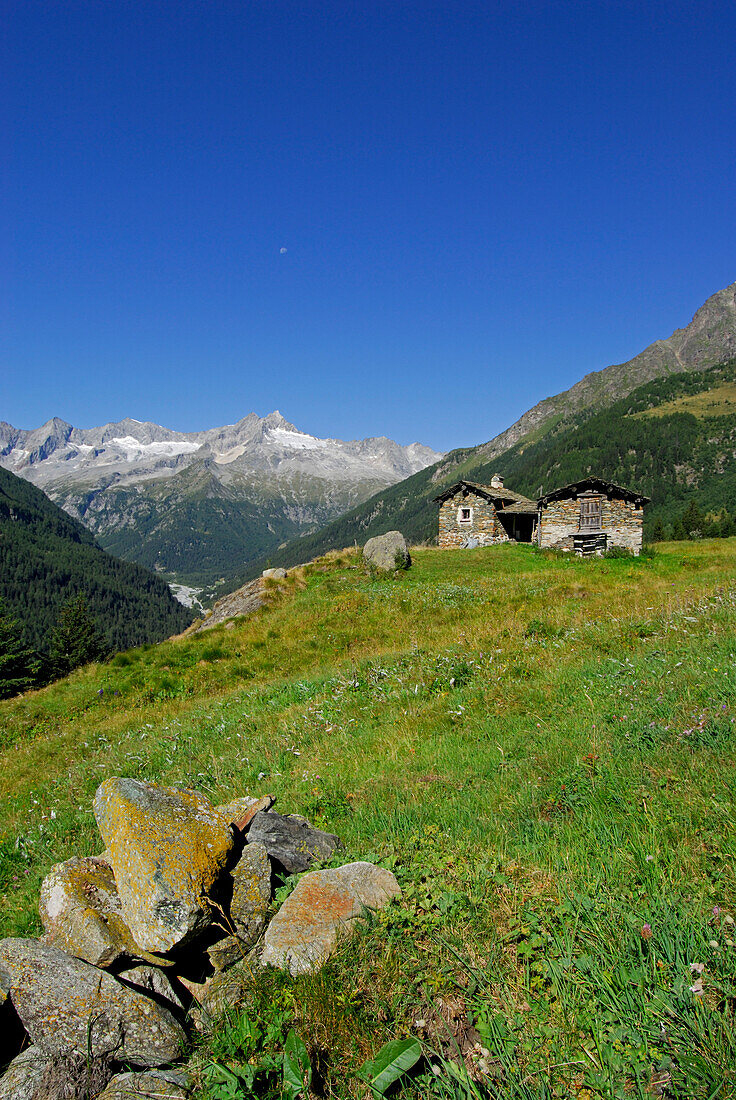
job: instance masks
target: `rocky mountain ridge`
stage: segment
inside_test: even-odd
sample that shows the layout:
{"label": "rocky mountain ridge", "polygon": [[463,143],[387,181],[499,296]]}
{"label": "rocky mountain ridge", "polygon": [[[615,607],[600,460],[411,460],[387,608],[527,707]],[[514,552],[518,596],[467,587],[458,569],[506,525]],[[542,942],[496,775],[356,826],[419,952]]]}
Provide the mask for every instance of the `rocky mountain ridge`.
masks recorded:
{"label": "rocky mountain ridge", "polygon": [[36,429],[22,430],[0,421],[0,464],[41,487],[52,486],[58,481],[89,484],[134,483],[142,478],[168,476],[197,460],[204,462],[219,481],[228,482],[236,473],[284,469],[340,480],[385,479],[388,483],[410,475],[437,460],[439,453],[417,442],[404,447],[385,437],[348,441],[321,439],[301,431],[276,411],[263,418],[252,413],[234,424],[193,433],[177,432],[159,425],[130,418],[89,429],[78,429],[56,417]]}
{"label": "rocky mountain ridge", "polygon": [[708,298],[685,328],[676,330],[669,338],[656,340],[631,360],[589,373],[569,389],[539,402],[525,413],[509,428],[478,448],[478,452],[489,460],[514,446],[526,436],[541,429],[551,421],[568,420],[577,413],[589,408],[599,409],[612,404],[645,383],[670,374],[705,369],[730,359],[736,354],[736,281]]}
{"label": "rocky mountain ridge", "polygon": [[251,558],[266,554],[288,539],[317,528],[379,491],[434,463],[441,455],[423,444],[400,445],[385,437],[348,441],[319,438],[301,431],[276,411],[263,418],[253,413],[233,424],[188,434],[130,418],[91,429],[78,429],[56,417],[34,430],[23,430],[0,422],[0,465],[44,490],[52,499],[91,530],[105,549],[167,575],[170,580],[206,588],[243,567]]}

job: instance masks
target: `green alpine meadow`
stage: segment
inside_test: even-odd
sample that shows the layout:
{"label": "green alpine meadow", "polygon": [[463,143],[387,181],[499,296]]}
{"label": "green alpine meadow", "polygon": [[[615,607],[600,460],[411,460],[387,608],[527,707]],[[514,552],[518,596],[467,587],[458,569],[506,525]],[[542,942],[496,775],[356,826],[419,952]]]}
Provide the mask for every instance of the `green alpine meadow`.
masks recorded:
{"label": "green alpine meadow", "polygon": [[[384,575],[369,570],[358,550],[334,552],[265,585],[265,607],[207,631],[127,650],[42,689],[0,703],[2,935],[39,935],[38,891],[52,864],[102,850],[91,805],[98,784],[115,775],[197,789],[215,804],[244,795],[275,795],[277,811],[303,815],[344,842],[329,866],[367,859],[395,873],[402,896],[366,920],[321,969],[295,977],[254,962],[241,997],[212,1028],[193,1031],[191,1062],[201,1100],[294,1097],[534,1100],[649,1097],[720,1100],[736,1095],[736,832],[736,538],[657,543],[636,559],[621,552],[590,560],[518,544],[456,551],[414,546],[411,568]],[[277,881],[275,908],[294,890],[298,875]],[[689,417],[698,392],[667,394]],[[637,405],[628,418],[641,425],[647,409]]]}

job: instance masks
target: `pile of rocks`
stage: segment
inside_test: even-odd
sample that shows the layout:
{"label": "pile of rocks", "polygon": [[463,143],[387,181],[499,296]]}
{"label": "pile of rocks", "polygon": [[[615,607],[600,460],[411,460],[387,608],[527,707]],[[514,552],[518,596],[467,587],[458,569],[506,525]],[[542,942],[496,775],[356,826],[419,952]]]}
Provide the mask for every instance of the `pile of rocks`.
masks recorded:
{"label": "pile of rocks", "polygon": [[[143,1095],[182,1098],[190,1094],[190,1080],[181,1065],[192,1025],[204,1029],[225,1006],[236,1003],[257,962],[299,974],[320,967],[366,909],[377,910],[401,892],[392,873],[364,861],[306,873],[269,922],[274,880],[331,858],[341,845],[337,836],[312,827],[304,817],[273,812],[273,797],[243,797],[215,807],[199,792],[115,777],[100,785],[93,808],[106,849],[99,857],[76,857],[54,867],[42,885],[39,904],[45,935],[40,939],[0,940],[0,1011],[4,1035],[20,1050],[0,1080],[0,1100],[98,1096],[107,1100]],[[0,1059],[6,1063],[14,1052],[6,1048]]]}

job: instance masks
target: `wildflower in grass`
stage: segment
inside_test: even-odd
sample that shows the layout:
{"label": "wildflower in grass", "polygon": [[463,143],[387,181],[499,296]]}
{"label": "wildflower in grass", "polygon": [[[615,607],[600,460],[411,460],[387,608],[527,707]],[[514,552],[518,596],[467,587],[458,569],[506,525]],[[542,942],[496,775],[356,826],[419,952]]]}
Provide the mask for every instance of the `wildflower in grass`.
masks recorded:
{"label": "wildflower in grass", "polygon": [[650,940],[652,937],[652,929],[650,923],[646,923],[642,926],[640,934],[643,940]]}

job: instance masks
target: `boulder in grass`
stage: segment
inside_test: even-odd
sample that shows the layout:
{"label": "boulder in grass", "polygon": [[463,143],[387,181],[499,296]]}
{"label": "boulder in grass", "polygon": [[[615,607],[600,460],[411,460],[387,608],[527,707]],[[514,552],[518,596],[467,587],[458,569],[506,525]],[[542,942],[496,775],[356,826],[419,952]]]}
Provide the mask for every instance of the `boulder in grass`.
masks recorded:
{"label": "boulder in grass", "polygon": [[143,1100],[147,1098],[165,1100],[186,1100],[191,1094],[192,1082],[189,1074],[176,1070],[153,1070],[144,1072],[128,1072],[115,1075],[103,1092],[99,1094],[98,1100]]}
{"label": "boulder in grass", "polygon": [[136,941],[147,951],[166,952],[178,944],[185,943],[210,923],[211,915],[208,896],[233,844],[233,834],[229,823],[199,792],[165,787],[128,778],[110,778],[98,788],[94,805],[98,826],[109,851],[124,917]]}
{"label": "boulder in grass", "polygon": [[303,818],[296,815],[282,815],[270,812],[260,812],[254,816],[247,834],[248,845],[259,843],[264,846],[270,858],[276,861],[289,873],[298,873],[308,870],[314,862],[328,860],[341,844],[337,836],[314,828]]}
{"label": "boulder in grass", "polygon": [[382,535],[373,537],[367,541],[363,549],[364,560],[374,568],[382,572],[392,572],[398,569],[407,569],[411,563],[406,541],[403,535],[397,531],[392,531]]}
{"label": "boulder in grass", "polygon": [[120,900],[112,869],[109,863],[99,857],[76,857],[54,866],[42,884],[39,901],[39,911],[45,931],[44,941],[96,966],[108,968],[122,958],[146,958],[148,953],[137,945],[123,917]]}
{"label": "boulder in grass", "polygon": [[317,970],[334,951],[340,939],[350,934],[365,909],[379,910],[402,893],[394,876],[390,871],[366,862],[357,862],[335,869],[324,869],[308,873],[301,878],[294,890],[271,921],[266,931],[262,963],[290,971],[293,976]]}
{"label": "boulder in grass", "polygon": [[122,984],[108,973],[67,955],[57,948],[32,939],[5,939],[0,942],[0,964],[10,977],[12,1003],[30,1038],[43,1052],[100,1056],[113,1055],[118,1060],[137,1066],[150,1067],[165,1064],[180,1056],[186,1043],[184,1031],[171,1012],[152,999]]}

